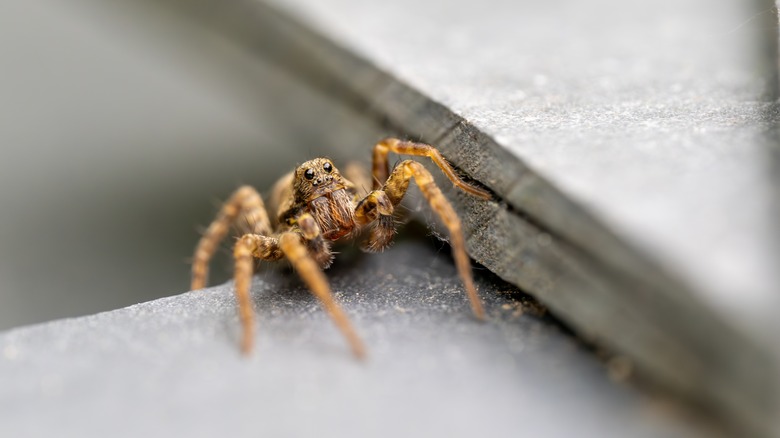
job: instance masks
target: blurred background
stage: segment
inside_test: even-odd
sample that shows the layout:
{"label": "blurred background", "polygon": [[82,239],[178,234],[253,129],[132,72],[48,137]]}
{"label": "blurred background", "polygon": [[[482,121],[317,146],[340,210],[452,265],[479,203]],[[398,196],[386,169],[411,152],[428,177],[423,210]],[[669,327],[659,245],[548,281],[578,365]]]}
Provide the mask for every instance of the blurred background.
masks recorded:
{"label": "blurred background", "polygon": [[[365,148],[363,154],[351,158],[368,158],[371,145],[383,134],[382,129],[258,57],[158,6],[129,2],[6,0],[0,6],[0,265],[0,329],[65,317],[90,314],[189,290],[189,258],[202,228],[208,225],[219,205],[239,184],[249,183],[263,190],[298,162],[323,154],[342,159],[333,140]],[[224,251],[213,266],[212,285],[228,278],[230,268]]]}

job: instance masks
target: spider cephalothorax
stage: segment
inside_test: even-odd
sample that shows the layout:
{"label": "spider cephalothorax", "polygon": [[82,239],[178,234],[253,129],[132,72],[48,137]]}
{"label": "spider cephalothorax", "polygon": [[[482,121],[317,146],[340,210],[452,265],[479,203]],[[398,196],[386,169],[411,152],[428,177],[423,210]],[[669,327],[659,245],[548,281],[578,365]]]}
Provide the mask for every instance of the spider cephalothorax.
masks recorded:
{"label": "spider cephalothorax", "polygon": [[294,199],[304,202],[309,202],[318,197],[323,196],[336,190],[342,189],[346,189],[346,181],[330,160],[326,158],[317,158],[312,160],[305,162],[297,167],[294,172]]}
{"label": "spider cephalothorax", "polygon": [[294,218],[303,212],[309,212],[317,223],[325,239],[336,240],[351,233],[356,228],[354,206],[354,192],[351,185],[340,173],[329,159],[323,158],[319,158],[305,162],[294,170],[293,191],[294,203],[291,211],[283,213],[288,218]]}
{"label": "spider cephalothorax", "polygon": [[[226,235],[231,224],[241,216],[250,224],[251,230],[239,238],[234,247],[236,291],[243,328],[242,350],[249,353],[252,346],[254,319],[250,297],[253,258],[271,261],[287,258],[324,306],[349,341],[354,353],[360,358],[365,354],[364,346],[344,313],[334,299],[322,270],[330,265],[333,258],[330,246],[333,241],[354,236],[362,227],[371,226],[363,248],[368,251],[380,251],[389,245],[395,232],[393,217],[394,208],[404,197],[411,179],[415,180],[424,196],[449,230],[454,258],[475,315],[481,319],[485,314],[473,283],[459,218],[434,182],[432,176],[420,163],[410,160],[403,161],[389,171],[387,156],[389,152],[430,157],[456,186],[474,196],[490,199],[489,192],[463,182],[435,148],[429,145],[402,141],[390,138],[376,144],[373,154],[373,184],[355,167],[349,167],[346,179],[328,158],[317,158],[303,163],[277,183],[270,199],[278,220],[272,224],[266,211],[264,202],[256,190],[248,186],[239,188],[224,205],[217,218],[205,232],[196,249],[192,271],[192,289],[205,288],[209,264],[218,244]],[[373,190],[366,194],[360,193],[359,188],[372,186]]]}

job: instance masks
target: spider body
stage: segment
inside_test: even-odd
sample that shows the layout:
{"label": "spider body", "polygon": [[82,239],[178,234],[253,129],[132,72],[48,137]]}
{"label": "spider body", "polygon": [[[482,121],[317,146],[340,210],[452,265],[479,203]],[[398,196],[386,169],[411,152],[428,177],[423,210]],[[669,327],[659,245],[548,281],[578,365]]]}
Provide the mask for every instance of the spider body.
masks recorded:
{"label": "spider body", "polygon": [[296,168],[293,181],[293,204],[288,210],[281,212],[280,221],[292,224],[296,222],[295,218],[304,213],[310,213],[317,223],[325,239],[334,241],[350,234],[358,228],[355,216],[355,196],[357,192],[352,183],[344,178],[328,158],[318,158],[306,162]]}
{"label": "spider body", "polygon": [[[434,182],[432,176],[420,163],[410,160],[402,161],[390,172],[387,159],[388,152],[429,157],[435,162],[455,186],[475,196],[490,200],[490,194],[461,180],[436,149],[429,145],[390,138],[374,146],[372,169],[373,182],[356,166],[349,166],[343,176],[330,159],[318,158],[305,162],[283,177],[275,185],[269,200],[277,219],[271,223],[262,198],[256,190],[248,186],[240,187],[223,206],[218,216],[203,235],[196,248],[192,270],[192,289],[205,288],[208,271],[208,264],[220,241],[226,236],[231,224],[245,219],[250,229],[236,241],[234,248],[235,269],[234,280],[243,330],[242,349],[247,354],[253,346],[254,318],[250,294],[254,258],[271,261],[287,258],[312,292],[320,301],[349,342],[354,354],[359,357],[365,356],[365,348],[346,315],[335,300],[322,270],[329,267],[333,259],[331,244],[338,239],[356,237],[363,228],[371,228],[361,248],[370,252],[380,251],[390,244],[395,233],[394,207],[400,203],[406,192],[410,181],[414,179],[434,211],[438,214],[449,231],[454,258],[475,315],[482,320],[484,312],[472,280],[470,264],[467,256],[459,218]],[[370,193],[362,193],[360,189],[371,186]]]}

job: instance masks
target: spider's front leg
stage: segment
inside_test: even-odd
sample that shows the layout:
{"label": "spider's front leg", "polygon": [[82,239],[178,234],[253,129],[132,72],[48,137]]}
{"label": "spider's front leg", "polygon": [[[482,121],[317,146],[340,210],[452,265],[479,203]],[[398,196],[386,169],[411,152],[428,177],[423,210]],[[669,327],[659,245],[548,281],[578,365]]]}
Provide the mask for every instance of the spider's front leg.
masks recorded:
{"label": "spider's front leg", "polygon": [[278,238],[249,234],[242,236],[237,242],[234,250],[235,264],[235,285],[243,331],[242,340],[242,352],[247,353],[251,352],[254,332],[254,317],[250,294],[253,271],[253,257],[265,260],[276,260],[286,257],[291,263],[312,292],[321,302],[336,325],[346,337],[355,355],[359,358],[365,357],[365,348],[346,315],[335,300],[321,267],[330,263],[332,257],[328,244],[323,238],[315,221],[311,215],[305,214],[297,218],[292,230],[281,234]]}
{"label": "spider's front leg", "polygon": [[448,230],[450,235],[450,242],[458,271],[463,282],[473,311],[477,318],[484,319],[484,309],[473,282],[469,258],[466,252],[461,222],[459,218],[449,202],[435,183],[431,174],[420,163],[410,160],[405,160],[395,167],[381,190],[373,191],[359,203],[355,213],[359,222],[365,223],[376,220],[367,244],[368,249],[382,249],[390,243],[394,229],[392,221],[392,213],[393,207],[399,204],[408,190],[409,182],[413,178],[433,210],[437,213]]}
{"label": "spider's front leg", "polygon": [[257,234],[245,234],[236,241],[234,248],[234,275],[235,291],[239,308],[239,314],[242,326],[242,334],[241,349],[246,354],[250,353],[254,342],[254,315],[250,292],[253,273],[253,257],[269,261],[279,260],[284,256],[279,244],[279,239]]}
{"label": "spider's front leg", "polygon": [[366,351],[362,341],[357,334],[345,313],[335,299],[325,276],[317,260],[321,257],[313,257],[311,252],[312,240],[322,239],[315,221],[309,214],[304,214],[297,220],[302,232],[287,232],[281,235],[279,239],[280,247],[284,254],[307,285],[312,293],[318,298],[338,328],[347,339],[355,356],[360,359],[365,357]]}
{"label": "spider's front leg", "polygon": [[373,252],[379,252],[389,246],[395,233],[395,223],[393,217],[394,206],[387,194],[381,190],[374,190],[359,202],[355,210],[355,215],[357,223],[361,226],[372,224],[369,236],[361,246],[364,251]]}

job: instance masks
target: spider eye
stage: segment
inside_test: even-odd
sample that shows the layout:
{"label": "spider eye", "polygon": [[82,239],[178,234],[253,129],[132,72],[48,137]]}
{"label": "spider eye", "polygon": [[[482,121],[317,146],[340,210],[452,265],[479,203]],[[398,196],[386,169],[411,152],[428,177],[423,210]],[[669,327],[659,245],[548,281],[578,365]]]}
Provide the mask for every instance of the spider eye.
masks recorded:
{"label": "spider eye", "polygon": [[308,168],[304,173],[304,177],[308,180],[310,180],[314,178],[315,174],[313,170],[314,169]]}
{"label": "spider eye", "polygon": [[332,172],[333,168],[332,164],[328,162],[327,162],[323,165],[323,169],[327,172],[329,173]]}

